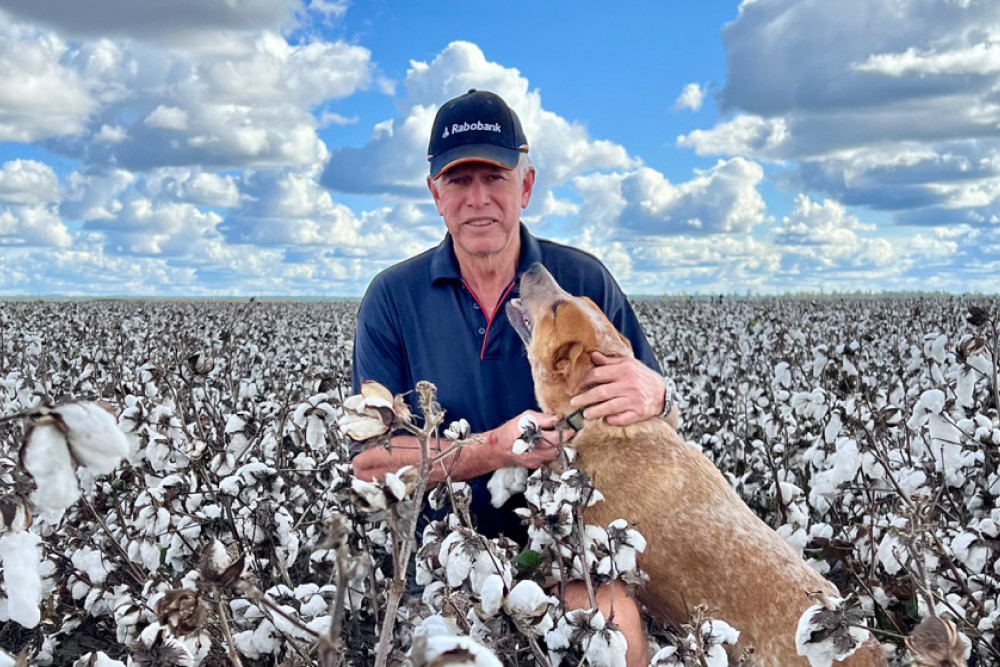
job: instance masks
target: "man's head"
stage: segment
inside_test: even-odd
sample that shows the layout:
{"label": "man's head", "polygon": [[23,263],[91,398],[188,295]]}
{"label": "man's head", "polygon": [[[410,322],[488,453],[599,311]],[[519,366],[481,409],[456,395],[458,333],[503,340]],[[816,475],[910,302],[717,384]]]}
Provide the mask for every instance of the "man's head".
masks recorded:
{"label": "man's head", "polygon": [[527,158],[527,143],[516,115],[499,96],[489,92],[471,91],[444,104],[436,116],[429,145],[430,172],[428,184],[438,210],[452,236],[460,262],[475,258],[501,258],[512,263],[517,261],[520,211],[528,205],[534,182],[534,171]]}
{"label": "man's head", "polygon": [[472,89],[467,93],[448,101],[438,109],[432,128],[428,149],[428,159],[430,163],[430,178],[434,179],[451,167],[464,162],[474,161],[490,163],[508,169],[516,167],[521,153],[528,153],[528,145],[517,114],[495,93]]}

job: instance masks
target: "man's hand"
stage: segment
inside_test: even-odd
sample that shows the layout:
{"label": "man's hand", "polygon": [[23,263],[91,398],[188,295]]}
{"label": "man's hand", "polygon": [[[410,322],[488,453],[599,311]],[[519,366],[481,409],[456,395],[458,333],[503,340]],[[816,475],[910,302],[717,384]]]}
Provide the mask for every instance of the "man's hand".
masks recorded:
{"label": "man's hand", "polygon": [[[489,432],[487,440],[489,446],[496,449],[498,455],[504,462],[501,467],[519,466],[533,470],[553,461],[558,457],[559,444],[567,444],[575,433],[572,429],[567,429],[562,432],[562,438],[560,442],[560,433],[555,428],[559,418],[555,416],[533,411],[526,411]],[[531,450],[521,454],[514,454],[512,450],[514,441],[520,439],[523,430],[519,424],[523,417],[531,415],[542,431],[542,437]]]}
{"label": "man's hand", "polygon": [[609,425],[626,426],[660,415],[664,407],[665,387],[661,376],[634,357],[609,357],[596,351],[590,356],[595,365],[582,379],[584,391],[571,399],[571,404],[576,408],[587,406],[584,412],[584,418],[590,420],[604,418]]}

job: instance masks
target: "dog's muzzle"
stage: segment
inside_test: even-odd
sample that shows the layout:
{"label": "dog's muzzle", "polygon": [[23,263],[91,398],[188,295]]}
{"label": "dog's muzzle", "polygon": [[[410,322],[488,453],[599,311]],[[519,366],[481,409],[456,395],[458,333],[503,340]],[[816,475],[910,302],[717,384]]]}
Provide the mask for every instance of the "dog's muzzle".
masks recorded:
{"label": "dog's muzzle", "polygon": [[505,309],[509,321],[523,342],[527,346],[531,341],[532,321],[529,313],[519,298],[515,298],[508,301]]}

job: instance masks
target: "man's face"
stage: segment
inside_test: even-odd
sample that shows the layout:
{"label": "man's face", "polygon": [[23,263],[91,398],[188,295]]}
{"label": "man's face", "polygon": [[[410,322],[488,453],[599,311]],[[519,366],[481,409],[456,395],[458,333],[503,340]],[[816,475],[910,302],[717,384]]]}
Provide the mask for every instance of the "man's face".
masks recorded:
{"label": "man's face", "polygon": [[454,240],[456,252],[476,257],[485,257],[502,252],[518,232],[519,213],[529,202],[534,180],[534,169],[528,169],[522,178],[517,169],[509,170],[482,162],[466,162],[452,167],[428,183],[439,213],[444,219],[447,228]]}

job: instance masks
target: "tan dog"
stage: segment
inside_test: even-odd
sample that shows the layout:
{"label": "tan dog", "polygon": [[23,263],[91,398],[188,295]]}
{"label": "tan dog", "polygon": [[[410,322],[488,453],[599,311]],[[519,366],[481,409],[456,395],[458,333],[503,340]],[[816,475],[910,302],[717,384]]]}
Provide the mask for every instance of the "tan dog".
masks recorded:
{"label": "tan dog", "polygon": [[[739,650],[751,643],[755,648],[752,665],[809,665],[797,652],[794,639],[800,617],[811,604],[807,593],[819,591],[838,598],[836,588],[805,563],[789,544],[750,510],[707,457],[681,439],[665,420],[656,418],[627,427],[610,426],[601,421],[588,421],[572,441],[578,455],[575,465],[589,474],[605,499],[586,510],[586,522],[602,526],[622,517],[635,525],[648,542],[638,561],[650,580],[637,597],[662,621],[680,624],[688,621],[688,611],[700,603],[741,632]],[[525,341],[539,405],[547,413],[565,415],[574,412],[569,399],[581,391],[581,380],[592,366],[591,353],[597,350],[609,356],[633,356],[631,346],[590,299],[568,295],[541,265],[536,265],[521,278],[521,297],[508,306],[508,316]],[[884,654],[872,638],[842,665],[884,665]]]}

